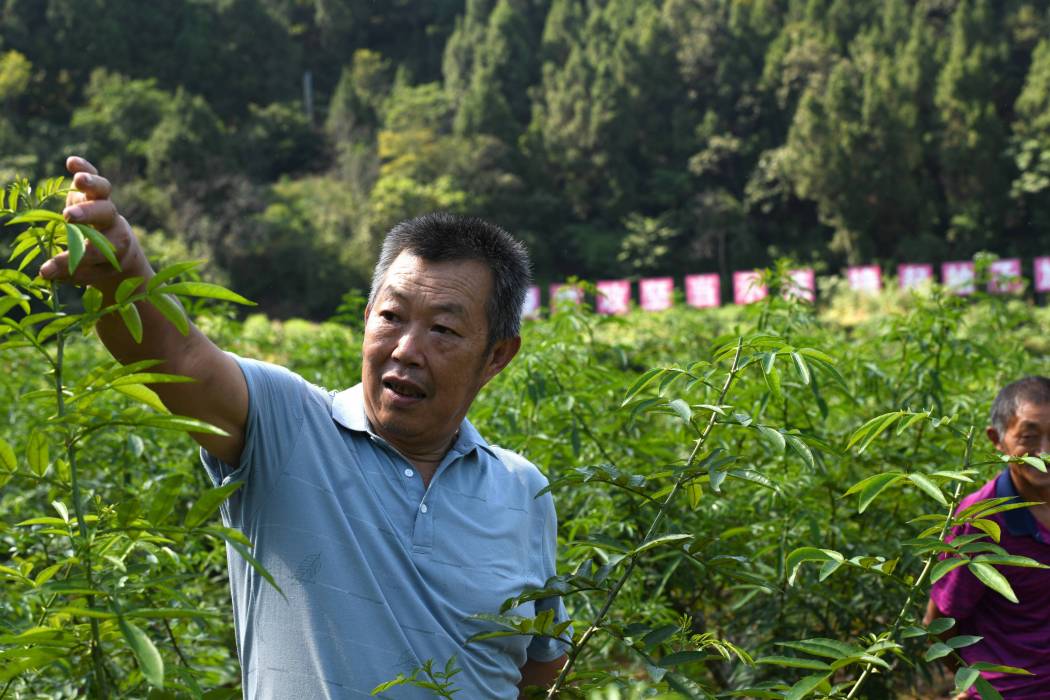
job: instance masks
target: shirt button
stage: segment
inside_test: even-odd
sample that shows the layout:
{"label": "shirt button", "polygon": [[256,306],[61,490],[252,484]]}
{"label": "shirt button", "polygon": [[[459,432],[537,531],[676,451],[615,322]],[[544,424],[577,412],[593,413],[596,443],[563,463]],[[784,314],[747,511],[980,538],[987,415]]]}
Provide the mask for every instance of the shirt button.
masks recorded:
{"label": "shirt button", "polygon": [[404,475],[407,477],[411,477],[414,475],[414,471],[410,468],[406,468],[404,471]]}
{"label": "shirt button", "polygon": [[420,510],[423,514],[427,513],[428,509],[427,505],[425,503],[420,505]]}

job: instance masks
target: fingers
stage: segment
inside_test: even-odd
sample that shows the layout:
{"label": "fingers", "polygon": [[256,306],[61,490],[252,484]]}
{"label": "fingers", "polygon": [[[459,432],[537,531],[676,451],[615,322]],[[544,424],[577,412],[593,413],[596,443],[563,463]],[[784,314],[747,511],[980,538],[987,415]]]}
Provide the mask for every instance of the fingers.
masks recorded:
{"label": "fingers", "polygon": [[85,172],[80,172],[74,175],[73,182],[74,187],[85,195],[85,199],[104,199],[108,198],[112,190],[111,183],[105,178],[96,174],[89,174]]}
{"label": "fingers", "polygon": [[68,252],[64,252],[45,262],[39,270],[40,277],[46,280],[81,285],[91,284],[99,280],[113,276],[113,269],[98,251],[88,247],[73,276],[69,272],[69,257]]}
{"label": "fingers", "polygon": [[84,200],[64,209],[63,214],[67,221],[90,225],[101,231],[105,232],[114,224],[116,217],[116,208],[110,200],[106,199],[99,200]]}
{"label": "fingers", "polygon": [[66,281],[69,279],[68,260],[69,255],[68,252],[64,252],[50,259],[44,263],[39,270],[39,274],[43,279],[51,281]]}
{"label": "fingers", "polygon": [[97,170],[90,162],[83,158],[78,156],[69,156],[66,161],[66,166],[68,171],[75,176],[77,173],[84,172],[94,175],[98,174]]}
{"label": "fingers", "polygon": [[97,169],[88,161],[78,156],[70,156],[66,162],[67,170],[73,174],[73,189],[66,195],[66,203],[67,207],[86,200],[105,199],[110,195],[111,186],[108,180],[98,175]]}

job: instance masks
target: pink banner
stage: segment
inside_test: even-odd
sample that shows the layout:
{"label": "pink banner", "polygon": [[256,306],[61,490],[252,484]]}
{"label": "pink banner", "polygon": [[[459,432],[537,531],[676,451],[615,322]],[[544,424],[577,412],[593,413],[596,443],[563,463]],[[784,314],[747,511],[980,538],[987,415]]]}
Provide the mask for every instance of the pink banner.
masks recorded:
{"label": "pink banner", "polygon": [[961,295],[969,295],[975,291],[974,278],[974,263],[970,261],[954,261],[942,263],[942,284],[952,292]]}
{"label": "pink banner", "polygon": [[882,286],[881,275],[881,268],[877,265],[864,265],[862,266],[852,266],[847,268],[847,276],[849,287],[854,291],[870,294],[878,294],[881,290]]}
{"label": "pink banner", "polygon": [[689,306],[700,308],[707,308],[718,307],[721,302],[721,285],[719,275],[713,274],[701,274],[687,275],[685,279],[686,301]]}
{"label": "pink banner", "polygon": [[764,299],[768,293],[766,286],[760,283],[760,271],[751,270],[753,271],[739,271],[733,273],[734,304],[745,305]]}
{"label": "pink banner", "polygon": [[911,289],[933,281],[933,266],[929,264],[899,264],[898,271],[899,282],[901,289]]}
{"label": "pink banner", "polygon": [[534,319],[539,317],[540,305],[540,288],[535,286],[528,287],[522,309],[522,314],[523,318],[527,318]]}
{"label": "pink banner", "polygon": [[1033,262],[1034,270],[1034,288],[1036,292],[1045,292],[1050,291],[1050,256],[1041,256],[1035,258]]}
{"label": "pink banner", "polygon": [[550,286],[550,304],[552,312],[560,305],[569,304],[580,304],[583,299],[583,292],[578,286],[566,284],[552,283]]}
{"label": "pink banner", "polygon": [[1002,294],[1007,293],[1020,293],[1023,289],[1023,284],[1020,279],[1022,273],[1021,260],[1017,258],[1011,259],[1002,259],[992,262],[989,266],[989,279],[987,288],[990,293]]}
{"label": "pink banner", "polygon": [[662,278],[649,278],[639,280],[640,306],[645,311],[660,311],[668,309],[673,305],[673,292],[674,288],[673,279],[669,277]]}
{"label": "pink banner", "polygon": [[789,271],[789,279],[782,292],[782,296],[786,299],[791,298],[795,298],[810,302],[814,301],[815,297],[815,275],[813,269],[809,268],[797,269]]}
{"label": "pink banner", "polygon": [[596,309],[599,314],[620,315],[627,313],[630,307],[631,291],[631,283],[627,280],[601,280],[596,283],[597,294]]}

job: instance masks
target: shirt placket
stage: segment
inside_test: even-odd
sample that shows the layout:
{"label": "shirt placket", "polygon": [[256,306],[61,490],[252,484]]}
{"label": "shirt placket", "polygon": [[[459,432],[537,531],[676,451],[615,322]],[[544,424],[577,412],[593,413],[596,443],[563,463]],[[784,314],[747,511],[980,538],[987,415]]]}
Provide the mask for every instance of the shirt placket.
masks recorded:
{"label": "shirt placket", "polygon": [[[435,517],[440,505],[436,486],[443,473],[462,455],[455,447],[446,454],[433,475],[418,504],[412,538],[413,551],[417,553],[429,553],[433,547],[435,527]],[[406,476],[410,471],[414,472],[412,478],[417,479],[421,485],[421,478],[415,470],[406,467],[404,471]]]}

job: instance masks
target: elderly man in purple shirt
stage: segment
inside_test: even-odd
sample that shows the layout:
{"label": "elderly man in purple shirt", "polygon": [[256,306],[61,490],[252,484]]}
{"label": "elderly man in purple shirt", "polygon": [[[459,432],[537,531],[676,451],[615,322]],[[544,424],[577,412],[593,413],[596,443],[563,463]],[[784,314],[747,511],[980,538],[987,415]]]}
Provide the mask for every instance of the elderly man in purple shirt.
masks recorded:
{"label": "elderly man in purple shirt", "polygon": [[[1035,568],[1005,566],[998,568],[1012,586],[1019,602],[1013,603],[980,582],[964,566],[953,570],[933,585],[926,622],[938,616],[950,616],[958,620],[952,634],[973,634],[983,639],[958,651],[966,663],[986,662],[1024,668],[1033,676],[982,671],[984,678],[1006,698],[1050,698],[1050,570]],[[998,497],[1013,497],[1039,504],[990,516],[1002,527],[1000,545],[1011,554],[1025,556],[1050,566],[1050,475],[1026,464],[1011,463],[1001,474],[961,501],[959,511],[978,501]],[[1002,388],[993,404],[987,436],[999,451],[1010,456],[1050,454],[1050,378],[1027,377]],[[979,533],[969,525],[955,529],[954,536]]]}

